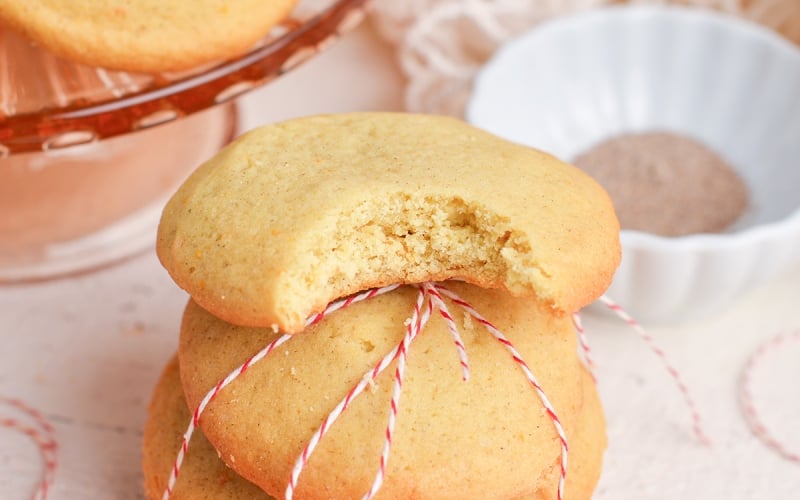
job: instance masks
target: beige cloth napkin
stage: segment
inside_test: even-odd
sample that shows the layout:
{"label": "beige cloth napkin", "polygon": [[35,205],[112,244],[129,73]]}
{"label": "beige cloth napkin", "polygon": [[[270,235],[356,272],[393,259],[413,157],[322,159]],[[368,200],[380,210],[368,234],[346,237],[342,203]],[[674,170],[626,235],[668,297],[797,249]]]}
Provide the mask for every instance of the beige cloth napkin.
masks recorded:
{"label": "beige cloth napkin", "polygon": [[[399,63],[407,79],[405,106],[408,111],[447,114],[461,117],[475,74],[500,44],[520,34],[538,23],[551,17],[601,6],[627,3],[625,0],[375,0],[372,11],[372,18],[382,36],[396,45]],[[666,4],[687,5],[713,9],[741,16],[755,21],[775,30],[794,42],[800,44],[800,0],[627,0],[632,4]]]}

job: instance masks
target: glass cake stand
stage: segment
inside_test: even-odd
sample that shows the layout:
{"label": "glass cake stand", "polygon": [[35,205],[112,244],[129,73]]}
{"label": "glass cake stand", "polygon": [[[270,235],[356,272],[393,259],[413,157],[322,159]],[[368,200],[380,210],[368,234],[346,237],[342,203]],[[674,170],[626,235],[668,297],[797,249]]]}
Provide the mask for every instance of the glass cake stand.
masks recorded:
{"label": "glass cake stand", "polygon": [[15,33],[0,28],[0,58],[8,62],[0,66],[0,282],[39,280],[93,269],[120,260],[152,246],[161,209],[167,198],[196,166],[214,154],[236,134],[236,98],[288,72],[324,49],[364,19],[367,0],[302,0],[292,14],[248,52],[238,58],[179,73],[135,74],[81,65],[60,59]]}

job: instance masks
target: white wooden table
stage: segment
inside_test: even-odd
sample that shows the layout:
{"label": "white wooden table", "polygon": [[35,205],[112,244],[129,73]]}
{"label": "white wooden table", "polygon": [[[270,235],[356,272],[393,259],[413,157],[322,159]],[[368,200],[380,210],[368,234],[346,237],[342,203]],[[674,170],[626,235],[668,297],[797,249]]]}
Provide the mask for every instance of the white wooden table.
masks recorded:
{"label": "white wooden table", "polygon": [[[170,281],[151,250],[117,265],[77,277],[35,284],[0,287],[0,396],[19,398],[42,411],[54,423],[61,448],[52,499],[141,499],[140,442],[146,407],[156,378],[176,347],[178,323],[187,296]],[[610,442],[603,475],[595,500],[683,499],[800,499],[800,466],[783,460],[749,434],[737,405],[738,374],[749,353],[762,341],[779,332],[800,328],[800,261],[797,267],[770,285],[756,291],[719,316],[691,324],[654,326],[650,329],[684,375],[694,393],[715,446],[709,450],[692,439],[688,414],[674,385],[656,359],[624,324],[608,316],[587,314],[584,319],[599,367],[600,388],[608,415]],[[304,114],[353,110],[401,108],[400,90],[402,83],[388,52],[367,28],[361,28],[320,57],[242,102],[244,127]],[[755,374],[754,385],[771,424],[800,450],[800,345],[789,346]],[[0,427],[0,500],[29,499],[42,473],[42,461],[31,439]],[[9,408],[0,405],[0,416],[13,414]]]}

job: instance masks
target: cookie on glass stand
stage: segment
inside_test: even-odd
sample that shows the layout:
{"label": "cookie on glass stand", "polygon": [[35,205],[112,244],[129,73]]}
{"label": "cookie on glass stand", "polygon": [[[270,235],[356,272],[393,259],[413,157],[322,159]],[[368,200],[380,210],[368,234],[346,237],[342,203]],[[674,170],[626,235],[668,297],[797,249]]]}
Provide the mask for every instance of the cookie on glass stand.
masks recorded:
{"label": "cookie on glass stand", "polygon": [[105,0],[24,0],[0,0],[0,21],[25,35],[33,41],[65,59],[88,65],[123,71],[153,73],[185,70],[216,61],[228,59],[243,54],[290,14],[298,0],[238,0],[234,2],[221,2],[217,0],[196,0],[189,2],[178,0],[141,0],[133,1]]}

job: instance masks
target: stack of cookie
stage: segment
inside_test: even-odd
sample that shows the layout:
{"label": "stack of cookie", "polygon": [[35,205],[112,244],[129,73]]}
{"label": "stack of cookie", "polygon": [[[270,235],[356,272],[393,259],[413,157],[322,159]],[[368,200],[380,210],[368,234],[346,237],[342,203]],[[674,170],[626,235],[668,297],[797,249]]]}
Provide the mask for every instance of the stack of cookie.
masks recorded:
{"label": "stack of cookie", "polygon": [[[604,291],[619,261],[618,223],[606,193],[584,173],[543,153],[512,144],[450,118],[382,113],[311,117],[262,128],[246,134],[201,167],[182,186],[165,208],[157,241],[158,256],[177,284],[192,295],[183,317],[178,354],[165,371],[153,396],[144,438],[144,473],[148,498],[161,498],[166,489],[173,498],[359,498],[554,498],[589,499],[599,476],[605,441],[604,419],[595,387],[579,361],[571,315]],[[174,462],[196,408],[202,434],[189,445],[176,483]],[[559,484],[566,467],[566,484]]]}

